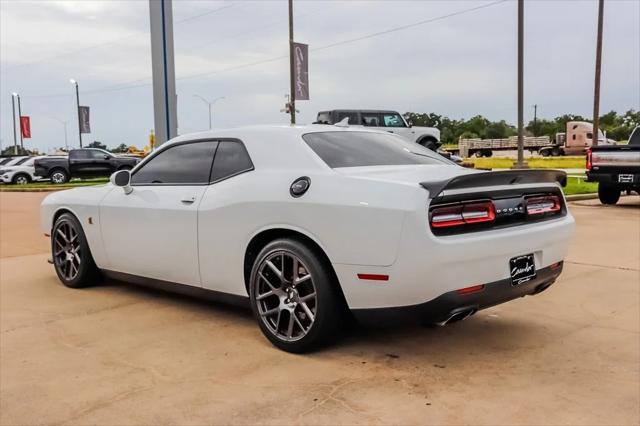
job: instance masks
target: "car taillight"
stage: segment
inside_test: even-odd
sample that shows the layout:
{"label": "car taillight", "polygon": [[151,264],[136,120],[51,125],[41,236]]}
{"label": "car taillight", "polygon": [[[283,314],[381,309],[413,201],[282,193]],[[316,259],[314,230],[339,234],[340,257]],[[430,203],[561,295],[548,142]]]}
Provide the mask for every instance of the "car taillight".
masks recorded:
{"label": "car taillight", "polygon": [[587,171],[591,171],[592,169],[592,151],[590,148],[587,150],[586,157],[586,169]]}
{"label": "car taillight", "polygon": [[545,196],[537,196],[526,199],[526,211],[529,216],[533,215],[537,215],[551,213],[555,213],[560,211],[562,207],[560,197],[556,195],[547,195]]}
{"label": "car taillight", "polygon": [[430,224],[434,228],[444,228],[485,222],[491,222],[495,220],[495,207],[490,200],[485,202],[474,202],[434,208],[431,212]]}

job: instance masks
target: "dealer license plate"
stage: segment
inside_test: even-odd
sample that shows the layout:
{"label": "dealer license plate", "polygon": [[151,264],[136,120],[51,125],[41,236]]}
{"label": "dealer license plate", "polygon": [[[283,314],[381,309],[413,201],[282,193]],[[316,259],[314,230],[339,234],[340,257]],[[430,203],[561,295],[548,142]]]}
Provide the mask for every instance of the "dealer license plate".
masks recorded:
{"label": "dealer license plate", "polygon": [[634,179],[634,175],[632,174],[622,174],[618,175],[618,182],[621,183],[633,183]]}
{"label": "dealer license plate", "polygon": [[519,285],[536,277],[534,258],[534,254],[528,254],[516,257],[509,260],[512,286]]}

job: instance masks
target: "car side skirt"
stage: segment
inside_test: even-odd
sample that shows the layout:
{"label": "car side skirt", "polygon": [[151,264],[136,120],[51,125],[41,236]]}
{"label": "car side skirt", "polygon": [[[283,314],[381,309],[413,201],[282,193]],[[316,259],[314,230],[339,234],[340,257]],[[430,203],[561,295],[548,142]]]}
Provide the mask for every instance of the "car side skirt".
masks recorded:
{"label": "car side skirt", "polygon": [[249,297],[226,293],[203,288],[173,282],[138,276],[120,272],[102,269],[102,273],[108,278],[126,283],[138,285],[167,292],[180,294],[199,299],[203,299],[244,308],[250,308]]}

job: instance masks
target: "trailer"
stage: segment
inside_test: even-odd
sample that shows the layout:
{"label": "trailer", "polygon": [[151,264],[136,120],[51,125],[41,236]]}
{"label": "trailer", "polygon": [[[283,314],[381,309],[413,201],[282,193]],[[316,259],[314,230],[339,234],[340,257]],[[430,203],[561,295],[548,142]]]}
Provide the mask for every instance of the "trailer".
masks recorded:
{"label": "trailer", "polygon": [[[518,150],[518,139],[516,135],[512,137],[500,139],[483,139],[475,138],[471,139],[463,138],[459,139],[459,152],[462,157],[469,157],[473,155],[480,157],[492,157],[493,151]],[[542,148],[553,146],[553,143],[548,136],[542,136],[538,137],[524,137],[524,149],[528,150],[532,153],[537,152]]]}

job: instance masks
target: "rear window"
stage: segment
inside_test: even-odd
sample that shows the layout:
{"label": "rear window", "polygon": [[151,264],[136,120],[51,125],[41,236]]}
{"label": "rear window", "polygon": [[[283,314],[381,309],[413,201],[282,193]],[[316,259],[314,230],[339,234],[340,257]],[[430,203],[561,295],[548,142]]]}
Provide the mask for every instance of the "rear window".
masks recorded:
{"label": "rear window", "polygon": [[312,150],[331,168],[395,165],[436,164],[453,164],[436,153],[414,143],[406,142],[397,136],[384,134],[363,132],[318,132],[303,135],[303,139]]}

